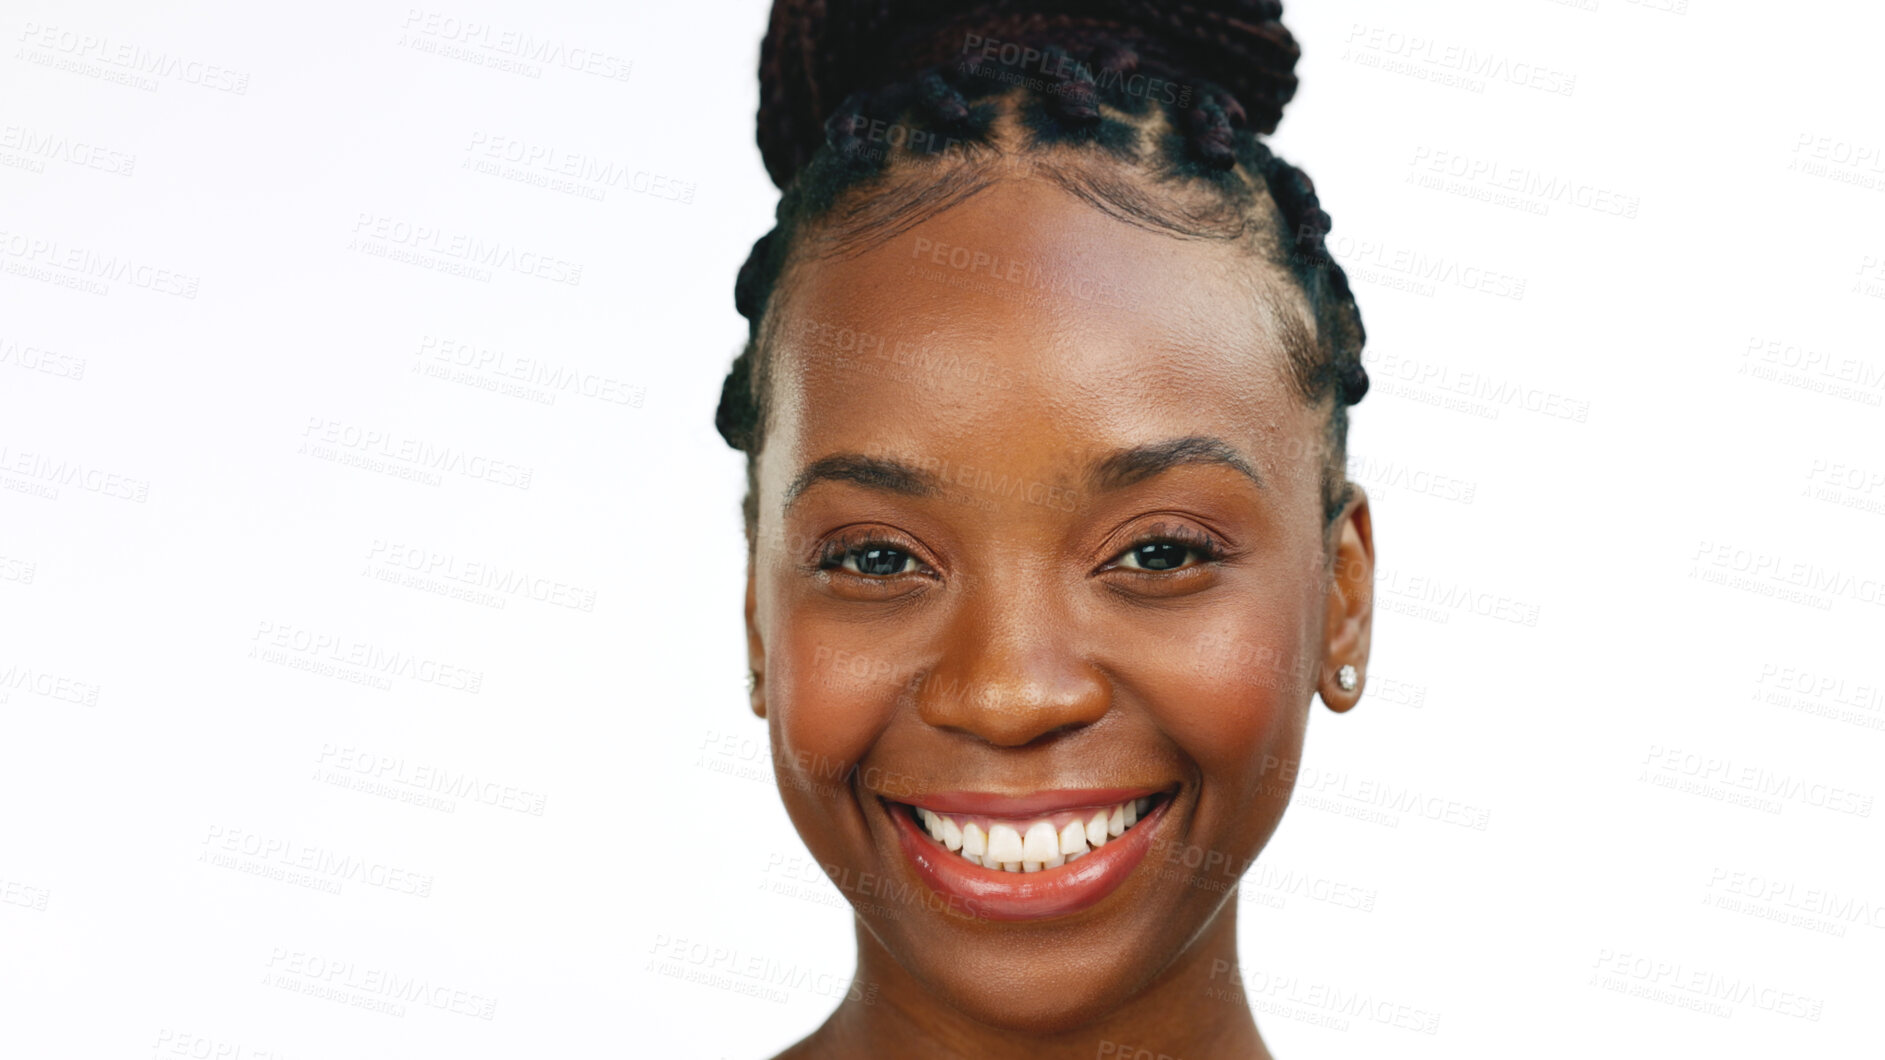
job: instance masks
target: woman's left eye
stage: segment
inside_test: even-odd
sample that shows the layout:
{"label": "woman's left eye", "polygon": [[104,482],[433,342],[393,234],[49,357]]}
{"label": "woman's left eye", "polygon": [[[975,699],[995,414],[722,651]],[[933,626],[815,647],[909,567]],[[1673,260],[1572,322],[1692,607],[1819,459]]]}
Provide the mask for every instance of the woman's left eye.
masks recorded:
{"label": "woman's left eye", "polygon": [[1201,560],[1208,558],[1203,549],[1186,543],[1160,540],[1145,542],[1134,546],[1121,554],[1115,565],[1123,569],[1156,572],[1174,570],[1186,566],[1187,557],[1195,555]]}
{"label": "woman's left eye", "polygon": [[913,555],[896,548],[868,545],[846,550],[837,565],[850,572],[873,577],[888,577],[913,571],[916,561]]}

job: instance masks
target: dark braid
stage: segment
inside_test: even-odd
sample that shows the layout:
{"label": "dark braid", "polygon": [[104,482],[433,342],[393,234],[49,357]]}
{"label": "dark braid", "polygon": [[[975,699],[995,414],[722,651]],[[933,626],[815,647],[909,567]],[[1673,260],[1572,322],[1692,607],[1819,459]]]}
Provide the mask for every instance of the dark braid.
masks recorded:
{"label": "dark braid", "polygon": [[[715,423],[725,440],[748,455],[747,523],[750,543],[756,520],[755,462],[764,437],[769,381],[761,334],[767,300],[801,232],[816,223],[843,247],[888,218],[907,225],[911,212],[943,208],[978,190],[969,168],[944,163],[999,158],[994,126],[1005,104],[1025,133],[1024,150],[1097,149],[1162,181],[1212,188],[1221,208],[1212,213],[1149,200],[1141,190],[1078,175],[1047,174],[1078,195],[1123,219],[1193,237],[1229,238],[1272,229],[1277,258],[1300,283],[1317,322],[1315,339],[1287,343],[1292,378],[1302,398],[1313,403],[1333,394],[1322,493],[1326,519],[1338,515],[1349,498],[1344,466],[1348,408],[1369,389],[1360,357],[1365,335],[1346,275],[1326,251],[1331,222],[1306,174],[1275,156],[1258,137],[1273,132],[1296,87],[1297,44],[1280,22],[1279,0],[1225,0],[1210,4],[1123,0],[776,0],[761,54],[759,143],[768,171],[782,190],[775,229],[756,242],[735,283],[735,305],[749,321],[749,340],[726,377]],[[1040,62],[1018,86],[966,45],[977,40],[1028,49]],[[901,133],[887,148],[878,134],[887,127]],[[1163,85],[1161,92],[1129,90],[1132,84]],[[878,194],[846,197],[867,184]],[[915,179],[890,180],[910,169]]]}

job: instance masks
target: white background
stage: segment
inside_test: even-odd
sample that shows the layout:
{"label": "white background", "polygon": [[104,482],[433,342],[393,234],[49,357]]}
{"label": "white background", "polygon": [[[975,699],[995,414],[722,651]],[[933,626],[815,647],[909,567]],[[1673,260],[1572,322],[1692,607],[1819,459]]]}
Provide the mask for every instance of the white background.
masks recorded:
{"label": "white background", "polygon": [[[742,680],[740,461],[711,428],[723,374],[743,335],[732,279],[777,202],[752,141],[763,3],[334,5],[7,3],[0,18],[0,923],[0,1052],[23,1057],[769,1056],[821,1022],[852,969],[850,917],[785,820]],[[1373,495],[1381,578],[1370,695],[1346,717],[1315,709],[1297,802],[1243,889],[1244,980],[1279,1057],[1877,1055],[1885,942],[1885,691],[1885,347],[1885,133],[1877,118],[1877,15],[1860,6],[1525,0],[1428,5],[1296,0],[1302,87],[1273,143],[1314,177],[1363,307],[1375,390],[1355,412],[1352,473]],[[468,277],[437,269],[471,241],[515,265]],[[517,38],[592,65],[493,65]],[[527,574],[529,590],[442,595],[482,571]],[[429,998],[386,1013],[359,1004],[416,978]],[[564,160],[624,178],[541,186]],[[537,370],[544,401],[496,388]],[[470,775],[477,795],[425,790]]]}

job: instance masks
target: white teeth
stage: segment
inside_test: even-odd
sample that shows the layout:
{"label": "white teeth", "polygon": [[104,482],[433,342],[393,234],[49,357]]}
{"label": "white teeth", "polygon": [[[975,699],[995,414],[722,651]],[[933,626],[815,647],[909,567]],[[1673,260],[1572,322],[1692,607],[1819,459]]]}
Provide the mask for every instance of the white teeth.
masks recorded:
{"label": "white teeth", "polygon": [[995,823],[985,826],[976,821],[959,822],[955,818],[916,806],[916,819],[935,841],[974,864],[1010,872],[1034,872],[1060,867],[1101,847],[1138,823],[1153,801],[1153,797],[1141,797],[1095,812],[1086,820],[1073,819],[1057,830],[1049,817],[1026,823]]}
{"label": "white teeth", "polygon": [[1036,822],[1029,827],[1024,838],[1024,860],[1042,862],[1059,854],[1059,840],[1057,832],[1051,822],[1043,820]]}
{"label": "white teeth", "polygon": [[987,853],[985,856],[1004,863],[1004,867],[1009,863],[1017,863],[1024,860],[1024,849],[1020,833],[1012,826],[1005,824],[995,824],[989,828]]}
{"label": "white teeth", "polygon": [[979,858],[987,853],[987,836],[979,824],[972,821],[962,827],[962,854]]}

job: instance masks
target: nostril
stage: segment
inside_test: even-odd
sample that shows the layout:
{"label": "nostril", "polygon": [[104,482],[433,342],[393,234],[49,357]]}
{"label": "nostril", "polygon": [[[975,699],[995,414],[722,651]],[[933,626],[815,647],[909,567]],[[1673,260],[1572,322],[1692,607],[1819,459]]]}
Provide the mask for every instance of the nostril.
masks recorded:
{"label": "nostril", "polygon": [[1076,721],[1061,725],[1040,734],[1020,747],[1024,749],[1031,749],[1052,744],[1058,740],[1077,732],[1089,726],[1092,722],[1084,721]]}
{"label": "nostril", "polygon": [[1028,736],[1027,731],[1001,730],[979,722],[943,723],[931,721],[933,727],[971,738],[979,742],[1005,750],[1034,750],[1050,746],[1093,724],[1087,721],[1068,722]]}

